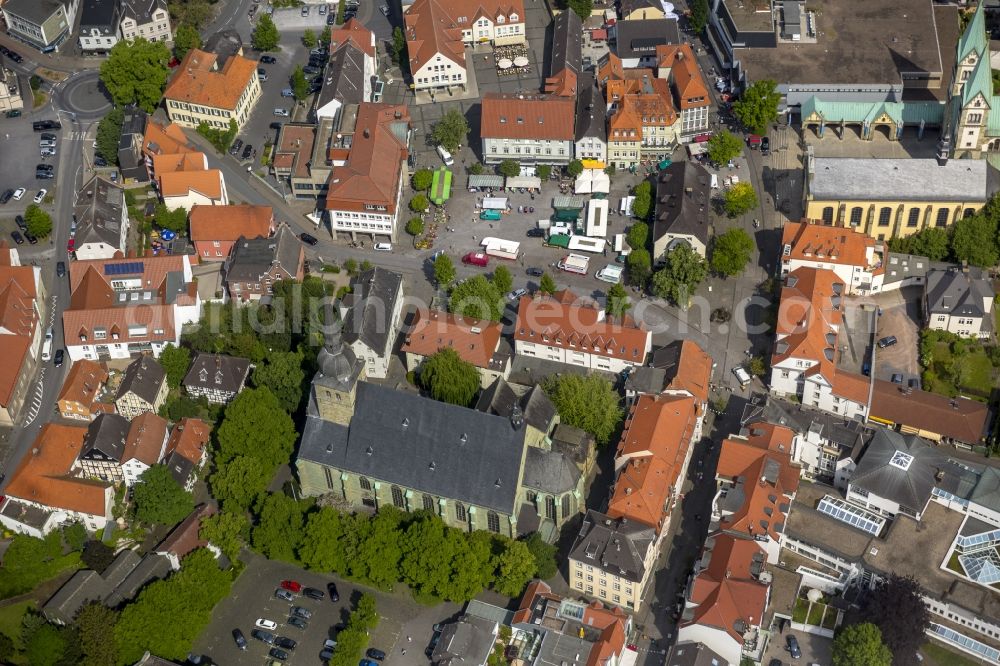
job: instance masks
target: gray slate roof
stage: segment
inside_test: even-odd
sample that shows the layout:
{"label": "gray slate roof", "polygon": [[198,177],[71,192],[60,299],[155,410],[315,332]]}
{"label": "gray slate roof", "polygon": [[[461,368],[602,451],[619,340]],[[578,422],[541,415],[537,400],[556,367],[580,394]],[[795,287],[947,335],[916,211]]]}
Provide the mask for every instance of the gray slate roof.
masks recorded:
{"label": "gray slate roof", "polygon": [[141,560],[128,574],[120,584],[104,599],[107,605],[114,607],[134,598],[141,588],[155,579],[164,579],[172,570],[170,561],[165,557],[155,553],[147,553]]}
{"label": "gray slate roof", "polygon": [[708,240],[709,213],[711,193],[711,182],[709,173],[699,164],[684,160],[675,162],[657,175],[655,193],[655,216],[653,228],[654,239],[662,238],[667,233],[694,236],[707,246]]}
{"label": "gray slate roof", "polygon": [[[592,72],[582,72],[578,75],[576,129],[575,139],[579,141],[584,138],[595,138],[607,143],[607,124],[605,103],[601,93],[596,84],[596,78]],[[575,14],[572,12],[562,12],[566,14]]]}
{"label": "gray slate roof", "polygon": [[343,321],[343,341],[350,345],[360,340],[368,348],[381,353],[386,349],[391,331],[389,324],[397,302],[402,296],[402,275],[379,267],[374,267],[357,275],[353,283],[353,302]]}
{"label": "gray slate roof", "polygon": [[164,459],[163,464],[170,470],[171,474],[178,484],[184,487],[187,483],[190,476],[194,469],[194,464],[188,459],[176,451],[173,451]]}
{"label": "gray slate roof", "polygon": [[42,24],[63,5],[68,3],[57,0],[8,0],[3,5],[4,11],[8,12],[38,25]]}
{"label": "gray slate roof", "polygon": [[119,19],[119,5],[118,0],[84,0],[80,13],[80,29],[87,32],[88,36],[91,29],[99,29],[103,35],[117,34]]}
{"label": "gray slate roof", "polygon": [[753,423],[765,422],[785,426],[799,433],[815,432],[840,449],[842,456],[847,456],[856,448],[860,449],[870,440],[875,430],[856,420],[848,419],[817,410],[811,409],[776,398],[765,393],[753,393],[744,407],[741,419],[741,426],[745,429]]}
{"label": "gray slate roof", "polygon": [[323,73],[323,84],[316,101],[315,108],[320,109],[336,99],[345,105],[352,104],[359,104],[370,101],[364,98],[365,81],[364,52],[349,40],[337,46],[331,55]]}
{"label": "gray slate roof", "polygon": [[576,74],[580,74],[582,59],[582,23],[580,17],[573,11],[563,11],[557,15],[553,21],[553,35],[550,56],[550,77],[567,68]]}
{"label": "gray slate roof", "polygon": [[984,160],[950,160],[942,166],[933,158],[920,159],[856,158],[814,158],[814,171],[810,174],[809,193],[815,200],[857,200],[861,201],[900,200],[953,201],[962,202],[985,202],[998,188],[998,172]]}
{"label": "gray slate roof", "polygon": [[126,369],[121,383],[116,394],[116,400],[130,392],[136,395],[152,405],[161,386],[166,380],[166,373],[162,366],[150,356],[142,355],[131,362]]}
{"label": "gray slate roof", "polygon": [[102,412],[89,424],[80,453],[80,458],[96,460],[120,461],[125,449],[125,445],[130,425],[129,421],[119,414]]}
{"label": "gray slate roof", "polygon": [[716,653],[709,647],[700,642],[683,641],[678,643],[673,647],[670,659],[666,662],[671,666],[719,666],[726,663],[725,659]]}
{"label": "gray slate roof", "polygon": [[547,434],[557,412],[554,405],[538,384],[530,388],[510,383],[502,378],[498,378],[481,393],[476,405],[477,410],[510,419],[515,406],[520,407],[525,423]]}
{"label": "gray slate roof", "polygon": [[[875,433],[867,448],[862,455],[850,480],[850,484],[876,495],[898,503],[915,512],[921,512],[931,496],[932,490],[937,483],[934,475],[952,465],[947,458],[925,440],[914,435],[904,435],[894,431],[880,428]],[[907,470],[890,463],[898,453],[912,457]]]}
{"label": "gray slate roof", "polygon": [[557,451],[549,451],[530,445],[526,455],[523,486],[547,493],[559,494],[574,490],[580,477],[580,471],[568,457]]}
{"label": "gray slate roof", "polygon": [[644,557],[650,545],[656,537],[654,528],[622,518],[615,519],[594,510],[588,510],[576,540],[569,555],[571,559],[598,567],[607,572],[634,582],[642,581],[644,573]]}
{"label": "gray slate roof", "polygon": [[307,416],[298,458],[443,497],[482,506],[509,514],[514,513],[517,488],[525,444],[523,426],[516,430],[508,419],[361,381],[358,385],[355,412],[348,428],[313,416]]}
{"label": "gray slate roof", "polygon": [[971,269],[967,274],[959,269],[932,270],[927,273],[925,291],[928,315],[947,314],[952,316],[985,317],[984,299],[993,299],[994,293],[988,280],[982,277],[979,269]]}
{"label": "gray slate roof", "polygon": [[442,666],[477,665],[485,663],[493,648],[496,637],[496,623],[476,616],[464,615],[455,622],[446,624],[443,628],[438,642],[431,657],[432,663]]}
{"label": "gray slate roof", "polygon": [[166,0],[121,0],[122,12],[122,17],[129,17],[136,21],[137,24],[142,25],[148,23],[152,20],[152,14],[159,8],[167,9],[167,4]]}
{"label": "gray slate roof", "polygon": [[635,20],[619,21],[615,27],[617,36],[616,53],[622,59],[649,57],[655,57],[655,46],[660,45],[681,43],[677,20],[667,19],[649,19],[645,20]]}
{"label": "gray slate roof", "polygon": [[261,276],[267,273],[275,263],[293,279],[296,275],[299,257],[302,250],[301,244],[287,224],[282,223],[278,227],[275,235],[269,238],[260,238],[248,239],[242,236],[234,245],[231,258],[227,263],[226,281],[245,282],[259,282]]}
{"label": "gray slate roof", "polygon": [[234,29],[224,29],[213,34],[205,41],[202,50],[206,52],[216,53],[217,57],[217,64],[220,69],[223,66],[228,58],[241,52],[243,45],[242,38],[238,31]]}
{"label": "gray slate roof", "polygon": [[95,175],[85,184],[77,194],[77,203],[74,210],[78,224],[76,238],[77,246],[89,243],[104,243],[121,250],[121,224],[123,208],[125,206],[123,189],[110,181]]}
{"label": "gray slate roof", "polygon": [[182,383],[186,387],[195,387],[218,390],[233,393],[239,392],[247,379],[251,363],[248,359],[219,354],[197,353]]}
{"label": "gray slate roof", "polygon": [[108,592],[107,584],[95,571],[87,569],[76,572],[42,607],[41,611],[49,620],[70,625],[79,609],[88,603],[102,601]]}
{"label": "gray slate roof", "polygon": [[924,278],[930,269],[947,270],[955,265],[944,262],[931,261],[928,257],[893,252],[889,251],[885,267],[884,285],[888,285],[914,278]]}

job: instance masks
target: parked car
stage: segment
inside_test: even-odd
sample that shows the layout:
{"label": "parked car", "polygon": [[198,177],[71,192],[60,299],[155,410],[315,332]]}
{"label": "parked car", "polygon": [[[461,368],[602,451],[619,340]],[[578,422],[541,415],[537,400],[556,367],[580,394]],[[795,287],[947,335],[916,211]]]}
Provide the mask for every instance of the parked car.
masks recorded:
{"label": "parked car", "polygon": [[877,344],[879,348],[886,348],[890,346],[895,345],[898,341],[896,336],[888,336],[882,338],[878,340]]}
{"label": "parked car", "polygon": [[300,630],[306,630],[309,624],[300,618],[294,616],[288,617],[287,624],[296,628]]}
{"label": "parked car", "polygon": [[56,350],[54,357],[54,363],[55,367],[61,367],[64,361],[64,350],[60,348],[60,349]]}
{"label": "parked car", "polygon": [[318,13],[321,15],[326,15],[328,10],[328,9],[327,5],[323,4],[322,3],[319,7]]}
{"label": "parked car", "polygon": [[[331,26],[335,25],[336,21],[336,17],[333,13],[327,16],[327,25]],[[345,21],[356,16],[356,12],[352,10],[347,10],[349,11],[345,11]],[[347,15],[350,14],[350,16]]]}
{"label": "parked car", "polygon": [[275,64],[277,61],[275,57],[268,55],[260,55],[259,62],[263,64]]}
{"label": "parked car", "polygon": [[266,70],[263,68],[258,68],[257,71],[258,79],[261,81],[266,81],[268,80],[268,76]]}
{"label": "parked car", "polygon": [[329,660],[333,655],[334,651],[330,648],[324,648],[319,655],[320,660],[325,661]]}
{"label": "parked car", "polygon": [[232,635],[235,642],[238,648],[245,651],[247,648],[247,642],[244,635],[240,629],[237,628],[232,630]]}
{"label": "parked car", "polygon": [[541,277],[544,275],[544,271],[542,269],[535,267],[531,267],[526,270],[526,274],[532,277]]}
{"label": "parked car", "polygon": [[11,109],[6,112],[6,118],[16,118],[22,115],[22,111],[15,109]]}
{"label": "parked car", "polygon": [[322,71],[318,66],[308,65],[303,68],[303,73],[307,75],[314,75],[319,73]]}
{"label": "parked car", "polygon": [[28,242],[33,245],[38,243],[38,238],[27,231],[25,231],[24,234],[25,237]]}
{"label": "parked car", "polygon": [[251,635],[254,639],[259,640],[268,644],[274,644],[275,636],[267,631],[259,629],[255,629],[251,631]]}
{"label": "parked car", "polygon": [[538,228],[532,228],[527,231],[526,235],[533,238],[540,237],[545,237],[545,230]]}
{"label": "parked car", "polygon": [[274,594],[275,598],[291,602],[295,600],[295,596],[287,590],[281,589],[277,589]]}
{"label": "parked car", "polygon": [[281,649],[275,648],[271,648],[268,653],[271,657],[280,661],[284,661],[289,658],[289,654]]}
{"label": "parked car", "polygon": [[230,147],[229,154],[235,156],[237,155],[244,144],[242,139],[237,138]]}
{"label": "parked car", "polygon": [[67,246],[67,250],[70,254],[71,253],[75,251],[75,239],[71,237],[68,241]]}
{"label": "parked car", "polygon": [[41,132],[49,130],[57,130],[61,129],[61,123],[53,120],[44,120],[42,121],[37,121],[33,122],[33,131],[37,132]]}
{"label": "parked car", "polygon": [[33,199],[34,204],[41,204],[45,198],[47,194],[47,190],[43,188],[44,189],[40,189]]}
{"label": "parked car", "polygon": [[56,142],[58,138],[56,134],[48,132],[43,132],[40,136],[40,141],[45,142]]}
{"label": "parked car", "polygon": [[788,635],[786,639],[788,650],[792,658],[797,659],[801,657],[801,650],[798,642],[796,636],[792,635]]}
{"label": "parked car", "polygon": [[277,628],[277,623],[271,620],[263,618],[258,618],[255,623],[255,626],[260,629],[273,630]]}
{"label": "parked car", "polygon": [[27,230],[26,221],[22,215],[19,214],[15,216],[15,222],[18,228],[25,231]]}
{"label": "parked car", "polygon": [[294,97],[294,91],[290,88],[284,88],[281,92],[281,96],[286,98],[290,98]]}
{"label": "parked car", "polygon": [[375,251],[379,251],[392,252],[392,243],[382,242],[380,243],[376,243],[373,247]]}
{"label": "parked car", "polygon": [[253,153],[253,148],[252,144],[247,143],[245,146],[242,153],[242,160],[246,160],[250,159]]}
{"label": "parked car", "polygon": [[298,582],[293,580],[281,580],[280,587],[284,589],[293,592],[298,593],[302,590],[302,585]]}
{"label": "parked car", "polygon": [[375,662],[369,659],[363,659],[359,661],[359,666],[377,666],[379,665]]}
{"label": "parked car", "polygon": [[8,203],[14,194],[14,189],[6,189],[0,196],[0,204],[4,204]]}
{"label": "parked car", "polygon": [[770,147],[769,137],[765,136],[761,138],[760,147],[761,154],[764,156],[768,156]]}
{"label": "parked car", "polygon": [[374,648],[369,648],[366,652],[366,656],[372,659],[377,661],[381,661],[385,659],[386,655],[384,651]]}
{"label": "parked car", "polygon": [[523,288],[519,288],[512,291],[507,294],[507,300],[516,300],[527,294],[527,289]]}
{"label": "parked car", "polygon": [[278,637],[275,641],[275,645],[280,648],[288,650],[295,650],[297,643],[296,641],[290,638],[286,637]]}
{"label": "parked car", "polygon": [[336,584],[331,582],[327,584],[327,590],[331,601],[335,602],[339,601],[339,593]]}
{"label": "parked car", "polygon": [[300,606],[293,606],[291,609],[291,614],[306,620],[310,620],[312,616],[312,612],[305,608]]}
{"label": "parked car", "polygon": [[95,155],[94,162],[94,167],[107,167],[108,165],[107,161],[99,155]]}
{"label": "parked car", "polygon": [[56,271],[57,277],[64,277],[66,273],[66,266],[64,261],[58,261],[56,267]]}
{"label": "parked car", "polygon": [[13,192],[12,197],[15,201],[20,201],[23,197],[26,192],[26,188],[20,187]]}
{"label": "parked car", "polygon": [[[310,234],[304,232],[299,234],[299,237],[302,242],[307,244],[311,246],[315,246],[318,242],[318,239]],[[318,592],[322,593],[321,591],[315,590]]]}
{"label": "parked car", "polygon": [[488,255],[482,252],[469,252],[463,256],[461,260],[463,264],[479,266],[480,267],[487,267],[489,260]]}
{"label": "parked car", "polygon": [[316,588],[307,587],[303,589],[303,595],[311,599],[316,600],[321,600],[325,599],[326,595],[323,591]]}
{"label": "parked car", "polygon": [[273,110],[273,115],[281,117],[289,117],[289,113],[288,109],[279,107]]}
{"label": "parked car", "polygon": [[10,234],[12,238],[17,245],[20,245],[24,243],[24,239],[22,235],[18,231],[14,231]]}

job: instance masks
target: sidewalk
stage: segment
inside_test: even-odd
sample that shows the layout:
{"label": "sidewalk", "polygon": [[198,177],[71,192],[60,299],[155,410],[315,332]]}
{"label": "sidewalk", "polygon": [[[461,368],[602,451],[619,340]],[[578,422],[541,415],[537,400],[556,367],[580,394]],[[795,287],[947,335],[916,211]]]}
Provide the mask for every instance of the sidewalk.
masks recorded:
{"label": "sidewalk", "polygon": [[43,54],[36,48],[13,38],[5,33],[0,33],[0,45],[6,46],[24,57],[25,61],[21,66],[28,71],[34,71],[34,65],[71,74],[81,71],[93,69],[98,69],[105,59],[97,57],[64,56],[58,53]]}

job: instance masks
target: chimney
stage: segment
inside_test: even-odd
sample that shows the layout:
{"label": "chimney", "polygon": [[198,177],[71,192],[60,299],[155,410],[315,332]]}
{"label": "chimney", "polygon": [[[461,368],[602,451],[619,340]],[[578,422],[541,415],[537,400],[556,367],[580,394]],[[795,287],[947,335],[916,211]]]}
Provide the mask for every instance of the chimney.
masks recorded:
{"label": "chimney", "polygon": [[370,138],[370,130],[366,127],[363,132],[363,136],[366,138]]}

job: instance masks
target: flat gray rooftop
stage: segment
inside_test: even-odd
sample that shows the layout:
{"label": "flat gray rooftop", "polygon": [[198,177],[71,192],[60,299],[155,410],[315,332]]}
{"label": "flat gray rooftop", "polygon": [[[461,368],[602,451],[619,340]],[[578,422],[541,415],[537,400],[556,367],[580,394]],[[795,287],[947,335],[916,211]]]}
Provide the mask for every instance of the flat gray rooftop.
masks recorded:
{"label": "flat gray rooftop", "polygon": [[[805,5],[805,11],[814,15],[819,36],[816,43],[779,44],[777,48],[740,49],[734,54],[742,63],[750,82],[773,78],[779,85],[788,83],[809,84],[901,84],[901,71],[933,74],[938,78],[944,73],[932,0],[881,0],[877,2],[850,2],[846,0],[808,0]],[[737,23],[743,30],[758,29],[750,20],[758,15],[735,17],[746,12],[731,2],[727,4]]]}
{"label": "flat gray rooftop", "polygon": [[949,160],[943,167],[934,159],[814,158],[814,169],[809,186],[809,192],[813,200],[849,200],[872,201],[897,200],[950,201],[963,202],[988,200],[990,190],[990,175],[986,160]]}

